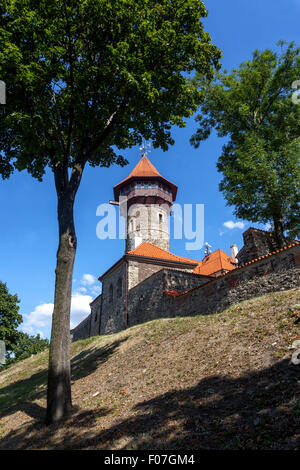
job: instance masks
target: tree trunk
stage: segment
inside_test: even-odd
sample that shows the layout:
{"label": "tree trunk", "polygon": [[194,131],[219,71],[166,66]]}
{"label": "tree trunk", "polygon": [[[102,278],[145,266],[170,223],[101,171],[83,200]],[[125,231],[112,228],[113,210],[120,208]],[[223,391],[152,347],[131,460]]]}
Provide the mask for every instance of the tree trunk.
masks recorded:
{"label": "tree trunk", "polygon": [[73,210],[75,194],[71,194],[68,190],[58,193],[58,213],[59,235],[59,245],[57,255],[54,309],[52,323],[48,376],[47,407],[46,423],[49,424],[58,421],[67,416],[72,407],[70,377],[70,313],[71,301],[73,268],[76,251],[76,239],[73,214]]}
{"label": "tree trunk", "polygon": [[273,216],[275,236],[278,248],[282,248],[286,246],[286,241],[284,236],[284,232],[282,218],[280,215],[276,215],[274,216]]}

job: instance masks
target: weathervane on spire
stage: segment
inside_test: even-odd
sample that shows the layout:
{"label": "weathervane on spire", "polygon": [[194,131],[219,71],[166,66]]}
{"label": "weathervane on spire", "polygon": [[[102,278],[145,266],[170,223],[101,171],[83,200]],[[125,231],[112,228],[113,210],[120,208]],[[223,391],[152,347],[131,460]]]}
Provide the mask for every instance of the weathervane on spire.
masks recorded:
{"label": "weathervane on spire", "polygon": [[138,149],[141,151],[141,155],[144,156],[149,156],[147,155],[151,153],[151,143],[146,141],[144,138],[143,141],[142,146]]}
{"label": "weathervane on spire", "polygon": [[205,256],[209,256],[210,253],[211,255],[211,245],[207,244],[209,243],[207,241],[205,244]]}

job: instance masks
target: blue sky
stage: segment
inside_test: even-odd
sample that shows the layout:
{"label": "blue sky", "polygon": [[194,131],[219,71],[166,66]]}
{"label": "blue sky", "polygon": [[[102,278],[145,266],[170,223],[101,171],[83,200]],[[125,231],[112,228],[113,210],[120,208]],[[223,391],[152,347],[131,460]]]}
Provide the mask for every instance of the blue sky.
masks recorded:
{"label": "blue sky", "polygon": [[[20,310],[24,320],[22,329],[32,334],[40,333],[49,338],[53,303],[57,242],[56,196],[52,174],[48,171],[42,183],[35,181],[26,172],[16,173],[7,181],[0,181],[0,201],[1,219],[0,242],[0,280],[6,282],[11,293],[17,293],[21,301]],[[230,244],[237,243],[238,247],[242,246],[242,232],[252,224],[242,220],[244,228],[229,228],[223,225],[228,221],[237,222],[218,189],[221,176],[216,170],[216,163],[224,141],[213,135],[196,150],[190,145],[189,140],[196,128],[193,116],[184,129],[173,128],[175,144],[167,153],[157,150],[152,151],[150,158],[161,174],[179,186],[177,202],[181,204],[200,203],[205,204],[205,241],[209,242],[213,250],[220,248],[230,254]],[[300,0],[210,0],[206,0],[205,4],[210,13],[204,22],[206,30],[210,33],[212,40],[223,52],[222,67],[229,70],[251,57],[252,51],[256,49],[274,48],[279,39],[300,43]],[[97,278],[124,253],[124,240],[99,240],[96,236],[96,226],[100,219],[96,215],[97,206],[113,198],[112,187],[127,176],[140,157],[138,147],[124,152],[130,163],[127,167],[95,168],[87,168],[77,195],[75,210],[75,217],[78,240],[78,248],[74,271],[72,311],[72,326],[82,320],[89,312],[89,303],[101,290]],[[203,250],[186,252],[184,240],[171,240],[171,252],[196,259],[203,259]]]}

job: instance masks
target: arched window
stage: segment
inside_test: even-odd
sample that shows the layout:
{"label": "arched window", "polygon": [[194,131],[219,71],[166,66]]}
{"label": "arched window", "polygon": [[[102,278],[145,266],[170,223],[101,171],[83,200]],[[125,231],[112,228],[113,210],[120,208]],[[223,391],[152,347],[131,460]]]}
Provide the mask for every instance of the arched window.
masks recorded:
{"label": "arched window", "polygon": [[122,280],[120,276],[117,283],[117,296],[120,297],[122,296]]}
{"label": "arched window", "polygon": [[113,301],[113,286],[114,285],[110,284],[109,291],[109,302],[112,303]]}
{"label": "arched window", "polygon": [[161,224],[163,220],[163,215],[161,214],[159,214],[159,224]]}

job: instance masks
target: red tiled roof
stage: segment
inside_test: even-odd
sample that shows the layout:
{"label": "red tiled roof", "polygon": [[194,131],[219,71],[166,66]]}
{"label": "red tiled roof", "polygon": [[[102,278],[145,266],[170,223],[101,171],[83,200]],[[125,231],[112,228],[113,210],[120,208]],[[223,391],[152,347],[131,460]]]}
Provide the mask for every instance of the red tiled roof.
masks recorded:
{"label": "red tiled roof", "polygon": [[128,177],[129,178],[132,176],[143,176],[141,177],[148,176],[161,176],[161,175],[146,156],[145,154],[140,160],[136,166],[132,171]]}
{"label": "red tiled roof", "polygon": [[148,156],[144,155],[129,175],[129,176],[122,180],[121,182],[114,186],[114,192],[116,200],[118,197],[120,187],[124,185],[124,183],[131,181],[135,179],[139,179],[140,180],[144,178],[157,179],[168,184],[172,188],[173,200],[175,200],[177,192],[177,186],[172,183],[163,177],[153,165],[147,157]]}
{"label": "red tiled roof", "polygon": [[223,270],[230,271],[236,268],[237,262],[220,249],[219,249],[204,258],[202,262],[199,262],[198,266],[194,269],[194,273],[199,274],[206,275],[210,275]]}
{"label": "red tiled roof", "polygon": [[147,157],[148,156],[144,155],[132,171],[128,177],[119,183],[120,184],[128,179],[132,177],[150,177],[161,176],[160,174]]}
{"label": "red tiled roof", "polygon": [[[235,269],[241,269],[248,265],[249,265],[263,259],[273,256],[282,252],[298,245],[300,245],[300,241],[295,241],[295,243],[289,245],[277,250],[262,256],[248,262],[242,265],[236,267]],[[217,279],[211,279],[206,283],[183,292],[181,292],[174,290],[168,290],[164,291],[165,294],[173,297],[182,296],[186,295],[198,289],[200,289],[205,286],[209,283],[213,282]],[[223,274],[219,277],[224,277],[231,274],[229,273],[231,272],[227,272]]]}
{"label": "red tiled roof", "polygon": [[143,242],[138,247],[133,250],[126,252],[129,254],[133,255],[153,258],[158,259],[187,263],[194,265],[198,264],[199,261],[186,258],[175,255],[151,243]]}
{"label": "red tiled roof", "polygon": [[198,264],[192,271],[197,274],[209,276],[221,270],[227,270],[227,271],[235,269],[236,262],[220,249],[210,254],[209,257],[205,257],[203,261],[199,261],[178,256],[160,248],[153,244],[144,242],[135,249],[128,252],[128,254],[153,258],[191,264],[192,265]]}

